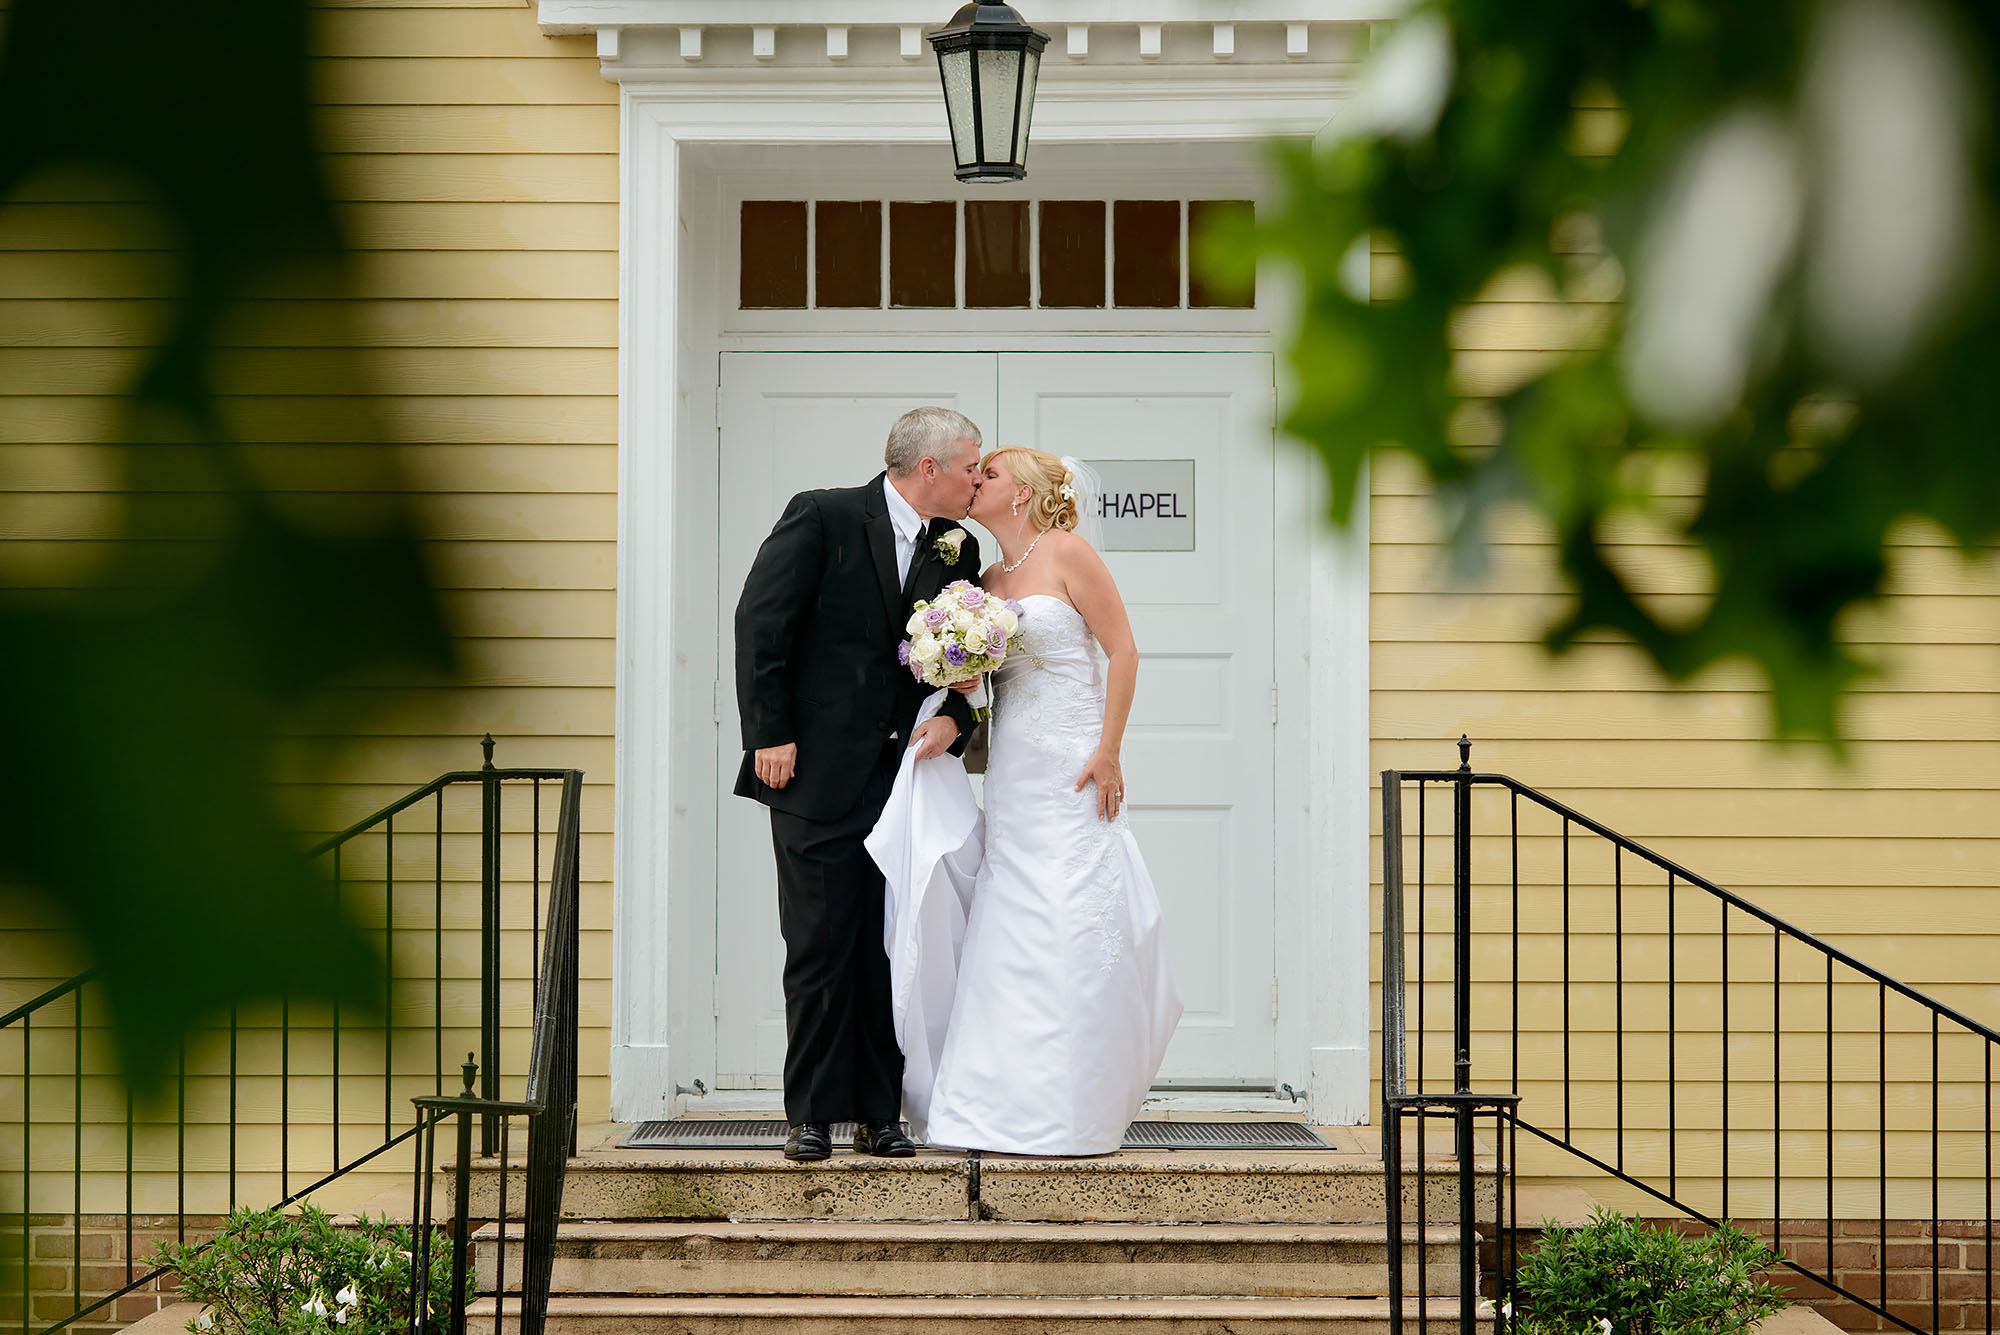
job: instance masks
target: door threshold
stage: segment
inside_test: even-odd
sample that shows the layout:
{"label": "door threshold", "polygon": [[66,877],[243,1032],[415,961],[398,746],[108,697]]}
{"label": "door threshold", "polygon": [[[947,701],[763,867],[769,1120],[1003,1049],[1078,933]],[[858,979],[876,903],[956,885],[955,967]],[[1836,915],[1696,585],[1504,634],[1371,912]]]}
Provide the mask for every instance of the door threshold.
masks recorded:
{"label": "door threshold", "polygon": [[[1246,1091],[1162,1091],[1150,1094],[1137,1113],[1140,1120],[1211,1120],[1239,1118],[1306,1121],[1306,1103],[1267,1092]],[[677,1116],[692,1118],[738,1118],[755,1117],[784,1118],[782,1092],[774,1090],[715,1090],[699,1095],[681,1096]]]}

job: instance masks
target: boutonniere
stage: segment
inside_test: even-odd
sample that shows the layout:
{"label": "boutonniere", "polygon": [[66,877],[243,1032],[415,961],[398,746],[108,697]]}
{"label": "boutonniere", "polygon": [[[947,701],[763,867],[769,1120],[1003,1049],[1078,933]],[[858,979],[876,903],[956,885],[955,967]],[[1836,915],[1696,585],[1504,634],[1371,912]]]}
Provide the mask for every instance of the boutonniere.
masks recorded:
{"label": "boutonniere", "polygon": [[955,566],[960,560],[961,546],[967,535],[962,528],[954,528],[940,536],[933,542],[934,549],[948,566]]}

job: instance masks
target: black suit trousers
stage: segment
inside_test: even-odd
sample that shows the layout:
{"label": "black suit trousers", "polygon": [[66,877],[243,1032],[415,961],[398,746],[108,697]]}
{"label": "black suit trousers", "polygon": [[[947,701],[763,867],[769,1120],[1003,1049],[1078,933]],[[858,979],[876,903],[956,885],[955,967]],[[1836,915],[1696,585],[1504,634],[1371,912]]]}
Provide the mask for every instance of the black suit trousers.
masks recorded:
{"label": "black suit trousers", "polygon": [[781,931],[787,952],[783,978],[787,1027],[784,1090],[788,1121],[894,1120],[900,1117],[903,1058],[894,1033],[888,962],[883,943],[884,878],[863,845],[888,800],[905,741],[892,738],[881,750],[853,808],[835,821],[816,821],[772,808]]}

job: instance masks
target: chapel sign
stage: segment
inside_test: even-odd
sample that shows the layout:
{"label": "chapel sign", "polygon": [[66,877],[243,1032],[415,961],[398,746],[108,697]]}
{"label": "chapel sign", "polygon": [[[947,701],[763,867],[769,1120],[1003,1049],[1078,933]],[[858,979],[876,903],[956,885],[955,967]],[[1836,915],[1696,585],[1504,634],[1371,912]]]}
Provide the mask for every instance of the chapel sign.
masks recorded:
{"label": "chapel sign", "polygon": [[1195,549],[1195,461],[1191,459],[1102,459],[1086,461],[1099,473],[1104,489],[1097,501],[1106,551],[1191,551]]}

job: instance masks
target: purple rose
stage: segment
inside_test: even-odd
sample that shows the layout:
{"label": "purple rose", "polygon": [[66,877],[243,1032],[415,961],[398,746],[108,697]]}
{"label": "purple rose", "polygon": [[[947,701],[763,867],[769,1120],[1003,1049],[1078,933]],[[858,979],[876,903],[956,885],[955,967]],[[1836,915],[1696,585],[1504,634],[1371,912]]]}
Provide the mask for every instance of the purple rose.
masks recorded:
{"label": "purple rose", "polygon": [[989,628],[988,637],[991,652],[997,653],[1005,648],[1007,637],[1003,629],[997,625]]}
{"label": "purple rose", "polygon": [[899,663],[907,666],[911,663],[910,654],[910,645],[908,641],[898,643],[897,656]]}
{"label": "purple rose", "polygon": [[921,665],[911,660],[908,665],[914,679],[921,681],[923,675]]}
{"label": "purple rose", "polygon": [[969,610],[977,610],[982,607],[985,600],[985,596],[982,590],[975,586],[969,586],[961,593],[961,604]]}
{"label": "purple rose", "polygon": [[925,624],[930,628],[935,630],[943,627],[949,620],[949,613],[946,609],[939,607],[933,607],[926,610],[924,614]]}
{"label": "purple rose", "polygon": [[1005,606],[1018,617],[1024,616],[1024,606],[1016,599],[1009,598],[1005,600]]}
{"label": "purple rose", "polygon": [[944,660],[952,667],[962,667],[966,662],[969,656],[963,644],[955,641],[946,645],[943,654]]}

